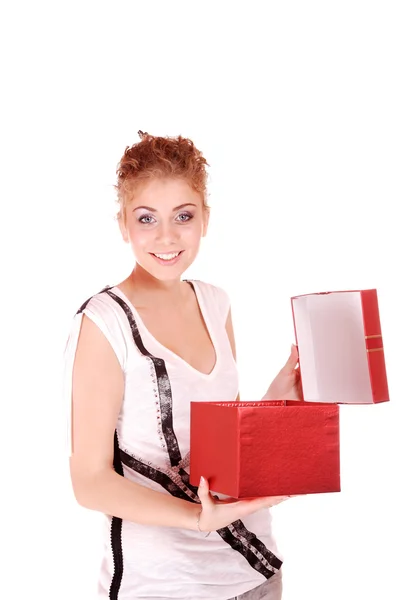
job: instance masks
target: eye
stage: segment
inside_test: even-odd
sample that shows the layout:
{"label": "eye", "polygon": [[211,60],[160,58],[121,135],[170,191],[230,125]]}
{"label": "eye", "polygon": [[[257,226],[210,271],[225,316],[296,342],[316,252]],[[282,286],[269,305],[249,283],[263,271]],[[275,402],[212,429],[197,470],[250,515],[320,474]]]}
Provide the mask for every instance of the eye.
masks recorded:
{"label": "eye", "polygon": [[193,217],[193,215],[192,214],[188,212],[183,212],[185,213],[180,213],[177,218],[180,222],[186,222],[192,219]]}
{"label": "eye", "polygon": [[153,217],[150,215],[143,215],[137,220],[141,223],[146,224],[150,224],[154,222],[155,221]]}

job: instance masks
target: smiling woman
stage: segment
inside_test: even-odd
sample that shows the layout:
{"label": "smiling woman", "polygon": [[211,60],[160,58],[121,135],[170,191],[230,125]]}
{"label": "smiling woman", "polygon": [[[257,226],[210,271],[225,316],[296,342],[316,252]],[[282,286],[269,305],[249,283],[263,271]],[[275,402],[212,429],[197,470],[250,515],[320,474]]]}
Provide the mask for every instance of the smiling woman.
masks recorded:
{"label": "smiling woman", "polygon": [[[75,315],[65,354],[66,399],[71,403],[71,477],[76,500],[83,506],[104,513],[106,521],[105,548],[99,581],[99,599],[130,600],[141,598],[187,600],[240,598],[281,599],[280,559],[271,530],[269,508],[285,499],[280,497],[224,502],[210,494],[205,479],[197,489],[189,482],[190,401],[233,400],[239,398],[234,336],[228,296],[223,289],[200,280],[183,280],[182,276],[195,259],[208,226],[209,210],[206,200],[206,160],[188,139],[154,137],[140,132],[141,141],[126,150],[117,169],[118,221],[123,240],[130,245],[136,262],[130,274],[120,284],[105,288],[84,302]],[[272,384],[275,396],[297,397],[296,353],[293,349],[289,360]]]}

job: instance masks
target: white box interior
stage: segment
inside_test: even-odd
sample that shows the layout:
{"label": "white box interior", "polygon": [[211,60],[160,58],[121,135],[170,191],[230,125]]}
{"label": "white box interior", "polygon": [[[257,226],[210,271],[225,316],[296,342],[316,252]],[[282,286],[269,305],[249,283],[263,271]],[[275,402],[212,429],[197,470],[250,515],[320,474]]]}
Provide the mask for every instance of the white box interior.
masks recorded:
{"label": "white box interior", "polygon": [[301,296],[293,298],[293,308],[299,354],[304,401],[343,403],[373,403],[372,391],[369,372],[360,292],[334,292]]}

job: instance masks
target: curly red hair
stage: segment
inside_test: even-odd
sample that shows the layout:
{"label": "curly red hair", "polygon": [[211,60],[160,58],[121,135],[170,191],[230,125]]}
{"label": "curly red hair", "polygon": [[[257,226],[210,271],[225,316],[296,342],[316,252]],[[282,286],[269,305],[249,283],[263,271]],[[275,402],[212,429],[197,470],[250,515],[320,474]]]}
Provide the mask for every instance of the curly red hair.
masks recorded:
{"label": "curly red hair", "polygon": [[119,217],[134,189],[138,185],[151,178],[157,177],[161,178],[166,177],[180,178],[186,180],[189,185],[203,197],[204,206],[207,206],[207,175],[206,166],[209,166],[206,160],[190,139],[181,136],[173,137],[157,137],[138,131],[141,141],[126,148],[117,168],[117,200],[120,206]]}

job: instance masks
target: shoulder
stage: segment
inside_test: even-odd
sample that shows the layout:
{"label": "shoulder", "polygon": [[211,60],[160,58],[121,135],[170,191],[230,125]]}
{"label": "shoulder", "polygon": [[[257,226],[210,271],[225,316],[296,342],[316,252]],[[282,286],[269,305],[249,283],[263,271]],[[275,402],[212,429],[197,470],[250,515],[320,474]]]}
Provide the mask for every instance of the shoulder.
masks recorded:
{"label": "shoulder", "polygon": [[86,299],[78,309],[75,316],[83,313],[90,317],[94,320],[98,319],[112,326],[116,326],[120,327],[123,323],[128,323],[130,319],[130,315],[131,309],[113,286],[107,286],[87,299]]}
{"label": "shoulder", "polygon": [[121,366],[125,364],[126,356],[126,348],[124,332],[127,324],[123,324],[126,318],[117,301],[118,297],[112,293],[112,286],[106,286],[105,288],[86,299],[76,311],[72,319],[72,323],[67,342],[67,349],[73,342],[73,346],[76,347],[81,329],[83,316],[89,318],[105,336],[117,355]]}
{"label": "shoulder", "polygon": [[192,280],[197,286],[206,302],[208,302],[211,308],[216,308],[220,314],[222,318],[227,319],[229,312],[231,303],[229,295],[225,289],[221,287],[211,283],[199,280]]}
{"label": "shoulder", "polygon": [[111,290],[111,286],[107,286],[98,292],[90,296],[84,301],[82,303],[76,311],[76,315],[83,313],[94,312],[98,312],[107,311],[107,307],[112,306],[112,299],[108,291]]}

